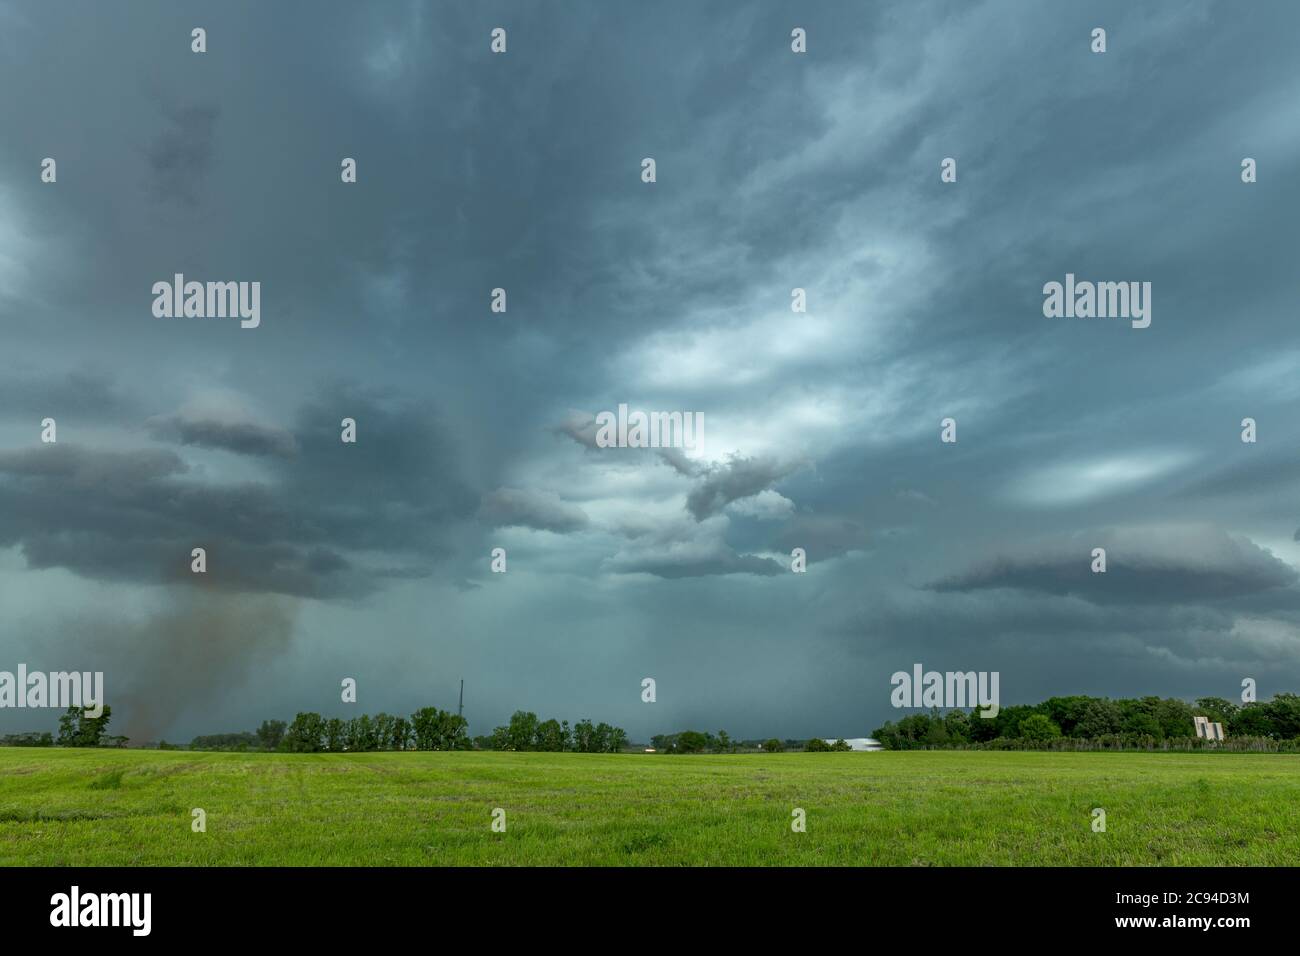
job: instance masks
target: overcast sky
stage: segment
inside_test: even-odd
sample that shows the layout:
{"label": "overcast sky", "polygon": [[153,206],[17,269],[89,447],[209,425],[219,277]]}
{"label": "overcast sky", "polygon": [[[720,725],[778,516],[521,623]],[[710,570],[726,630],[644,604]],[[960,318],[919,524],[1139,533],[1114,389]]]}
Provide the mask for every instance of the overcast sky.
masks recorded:
{"label": "overcast sky", "polygon": [[[116,730],[141,740],[253,728],[263,718],[454,707],[461,677],[472,734],[487,733],[516,709],[617,723],[635,738],[691,727],[746,737],[864,736],[891,717],[889,675],[912,668],[1000,671],[1003,706],[1068,693],[1236,697],[1249,676],[1264,696],[1300,688],[1300,356],[1296,214],[1300,207],[1300,6],[1275,3],[517,3],[0,3],[0,669],[103,670]],[[704,443],[685,454],[592,447],[590,418],[619,406],[703,413]],[[261,323],[153,316],[151,286],[173,277],[261,283]],[[1043,316],[1044,282],[1151,281],[1151,324]],[[57,713],[3,710],[0,730],[54,729]],[[342,678],[358,680],[358,705],[340,703]],[[207,549],[208,574],[190,573],[193,547]],[[1107,574],[1089,572],[1094,547],[1107,548]],[[489,51],[492,28],[507,29],[507,53]],[[957,419],[957,443],[940,442],[942,418]],[[357,159],[358,182],[341,183],[342,158]],[[490,572],[492,548],[506,548],[508,572]],[[807,54],[791,52],[792,28],[807,29]],[[357,420],[357,443],[340,442],[342,418]],[[1258,183],[1242,183],[1242,158],[1258,161]],[[57,420],[57,444],[39,440],[44,417]],[[57,160],[57,183],[40,182],[43,158]],[[641,702],[642,678],[657,680],[657,703]],[[790,572],[794,547],[807,550],[807,573]],[[807,289],[807,313],[791,312],[794,287]],[[207,53],[190,52],[196,26],[207,29]],[[957,182],[940,182],[944,158],[957,159]],[[488,308],[496,287],[508,290],[504,315]],[[1257,421],[1258,442],[1241,442],[1244,417]],[[642,183],[642,158],[655,158],[657,182]],[[1107,29],[1107,52],[1090,51],[1096,26]]]}

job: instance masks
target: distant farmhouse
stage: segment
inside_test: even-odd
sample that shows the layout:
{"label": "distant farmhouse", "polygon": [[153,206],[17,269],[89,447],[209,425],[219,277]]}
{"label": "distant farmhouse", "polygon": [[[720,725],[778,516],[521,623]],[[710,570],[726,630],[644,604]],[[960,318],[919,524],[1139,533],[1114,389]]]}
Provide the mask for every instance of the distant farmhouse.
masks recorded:
{"label": "distant farmhouse", "polygon": [[1224,740],[1224,731],[1221,723],[1214,722],[1210,722],[1207,717],[1198,715],[1193,717],[1197,737],[1212,740]]}
{"label": "distant farmhouse", "polygon": [[834,738],[832,739],[824,739],[827,744],[834,745],[838,740],[843,739],[850,747],[851,751],[879,751],[884,749],[882,745],[876,740],[872,738]]}

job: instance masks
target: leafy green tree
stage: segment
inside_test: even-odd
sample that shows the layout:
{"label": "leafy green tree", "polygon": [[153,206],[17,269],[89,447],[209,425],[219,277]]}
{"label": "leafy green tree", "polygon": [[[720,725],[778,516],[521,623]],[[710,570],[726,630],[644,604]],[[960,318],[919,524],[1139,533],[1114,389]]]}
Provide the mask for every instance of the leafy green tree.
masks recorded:
{"label": "leafy green tree", "polygon": [[766,752],[780,752],[784,750],[784,744],[778,739],[774,738],[770,738],[762,744],[762,749]]}
{"label": "leafy green tree", "polygon": [[291,752],[318,752],[323,749],[325,721],[319,714],[312,712],[299,712],[286,730],[285,734],[281,742],[281,749]]}
{"label": "leafy green tree", "polygon": [[412,735],[412,728],[410,722],[404,717],[398,716],[393,718],[390,730],[389,749],[400,751],[408,749]]}
{"label": "leafy green tree", "polygon": [[91,717],[82,712],[78,730],[76,746],[87,747],[97,747],[103,743],[111,717],[111,707],[105,704],[99,717]]}
{"label": "leafy green tree", "polygon": [[1167,738],[1188,736],[1194,733],[1193,709],[1185,702],[1171,697],[1157,701],[1153,709],[1154,715],[1161,728],[1162,735]]}
{"label": "leafy green tree", "polygon": [[517,751],[527,751],[535,749],[539,722],[536,713],[521,711],[512,713],[508,727],[511,749]]}
{"label": "leafy green tree", "polygon": [[1274,739],[1289,739],[1300,736],[1300,697],[1293,693],[1278,693],[1266,704],[1266,712],[1272,726],[1271,730]]}
{"label": "leafy green tree", "polygon": [[619,753],[628,745],[628,738],[626,732],[621,728],[617,727],[613,727],[610,732],[609,739],[609,751],[612,753]]}
{"label": "leafy green tree", "polygon": [[326,721],[324,729],[324,749],[331,752],[341,752],[346,749],[347,735],[347,726],[342,719],[335,717]]}
{"label": "leafy green tree", "polygon": [[1030,715],[1022,720],[1019,725],[1020,736],[1024,739],[1035,741],[1044,741],[1059,738],[1062,730],[1049,718],[1044,714],[1036,713]]}
{"label": "leafy green tree", "polygon": [[1233,735],[1247,736],[1272,737],[1273,727],[1266,707],[1263,703],[1254,702],[1243,705],[1239,710],[1232,721]]}
{"label": "leafy green tree", "polygon": [[950,741],[963,743],[971,741],[971,720],[979,720],[983,718],[969,715],[965,711],[958,709],[953,709],[943,716],[942,720],[947,737]]}
{"label": "leafy green tree", "polygon": [[1163,739],[1163,730],[1157,714],[1159,698],[1153,697],[1145,697],[1140,699],[1132,700],[1127,699],[1118,701],[1121,711],[1121,733],[1129,738],[1149,736],[1158,739]]}
{"label": "leafy green tree", "polygon": [[443,712],[441,724],[441,749],[454,750],[467,750],[472,748],[468,732],[468,721],[461,715],[448,712]]}
{"label": "leafy green tree", "polygon": [[286,729],[285,721],[278,720],[264,720],[257,729],[256,733],[260,746],[266,750],[276,750],[284,736]]}
{"label": "leafy green tree", "polygon": [[394,718],[390,715],[382,712],[375,716],[373,721],[374,749],[383,751],[390,748]]}
{"label": "leafy green tree", "polygon": [[1207,697],[1196,699],[1194,707],[1194,714],[1205,716],[1212,722],[1220,723],[1224,728],[1226,733],[1231,727],[1240,708],[1231,701],[1218,697]]}
{"label": "leafy green tree", "polygon": [[687,730],[678,734],[673,752],[680,753],[702,753],[708,748],[708,738],[706,734],[697,731]]}
{"label": "leafy green tree", "polygon": [[1085,739],[1094,739],[1119,734],[1122,727],[1122,713],[1118,705],[1108,699],[1092,699],[1086,705],[1075,727],[1075,736]]}
{"label": "leafy green tree", "polygon": [[82,711],[78,707],[70,706],[59,719],[57,745],[70,747],[78,745],[80,719]]}
{"label": "leafy green tree", "polygon": [[1078,737],[1077,726],[1095,698],[1079,695],[1062,697],[1051,697],[1038,706],[1040,711],[1059,727],[1062,736]]}
{"label": "leafy green tree", "polygon": [[594,752],[594,742],[595,728],[590,720],[585,718],[575,723],[573,731],[573,748],[576,752],[585,753]]}
{"label": "leafy green tree", "polygon": [[549,752],[556,752],[564,750],[564,743],[562,729],[560,723],[552,718],[538,724],[536,734],[535,745],[537,750]]}

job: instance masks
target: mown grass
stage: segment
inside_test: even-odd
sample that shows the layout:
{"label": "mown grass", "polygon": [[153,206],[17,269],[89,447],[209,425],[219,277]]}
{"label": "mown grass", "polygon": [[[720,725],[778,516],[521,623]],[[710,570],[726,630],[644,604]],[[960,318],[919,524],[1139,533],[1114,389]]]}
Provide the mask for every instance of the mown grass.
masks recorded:
{"label": "mown grass", "polygon": [[[467,753],[395,753],[294,755],[0,748],[0,865],[1294,865],[1300,861],[1300,755],[946,752],[702,756]],[[207,832],[191,832],[191,809],[205,809]],[[791,832],[792,809],[806,811],[807,832]],[[507,832],[492,832],[492,810],[505,809]],[[1092,809],[1106,811],[1106,833],[1092,832]]]}

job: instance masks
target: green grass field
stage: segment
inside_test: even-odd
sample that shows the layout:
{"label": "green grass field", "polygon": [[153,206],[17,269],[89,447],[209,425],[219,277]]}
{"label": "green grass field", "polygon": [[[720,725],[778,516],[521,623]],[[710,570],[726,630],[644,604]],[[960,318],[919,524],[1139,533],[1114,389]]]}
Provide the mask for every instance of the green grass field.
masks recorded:
{"label": "green grass field", "polygon": [[[1300,862],[1300,755],[942,752],[704,756],[465,753],[401,753],[292,755],[2,748],[0,752],[0,865],[954,865],[1295,865]],[[191,808],[206,810],[206,833],[191,832]],[[806,810],[806,833],[791,832],[792,809]],[[1093,833],[1091,810],[1105,808],[1107,832]],[[507,832],[491,832],[492,811],[505,809]]]}

